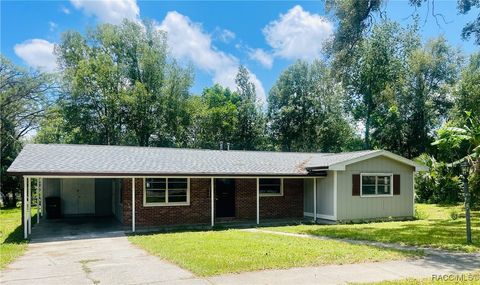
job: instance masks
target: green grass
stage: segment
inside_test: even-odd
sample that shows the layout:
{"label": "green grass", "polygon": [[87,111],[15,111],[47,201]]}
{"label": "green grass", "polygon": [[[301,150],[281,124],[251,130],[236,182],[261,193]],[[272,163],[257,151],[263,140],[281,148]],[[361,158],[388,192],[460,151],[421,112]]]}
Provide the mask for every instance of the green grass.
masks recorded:
{"label": "green grass", "polygon": [[[23,238],[23,229],[21,225],[21,208],[7,208],[5,209],[0,209],[0,269],[4,269],[9,263],[19,256],[23,254],[27,246],[27,242]],[[31,221],[36,221],[33,217]]]}
{"label": "green grass", "polygon": [[386,281],[371,283],[360,283],[366,285],[366,284],[373,285],[414,285],[418,284],[425,285],[441,284],[450,285],[460,285],[480,284],[480,271],[476,271],[471,273],[458,274],[446,275],[444,279],[432,278],[433,277],[421,279],[406,279],[390,281]]}
{"label": "green grass", "polygon": [[[425,218],[421,220],[398,222],[382,222],[362,224],[330,225],[304,225],[281,227],[269,227],[270,230],[340,238],[344,238],[392,243],[398,243],[407,245],[422,246],[449,250],[469,252],[480,252],[480,211],[472,211],[472,234],[473,244],[467,245],[466,241],[464,212],[462,206],[442,206],[436,205],[416,204],[417,209]],[[455,220],[450,219],[450,214],[453,209],[461,215]]]}
{"label": "green grass", "polygon": [[383,249],[364,245],[354,245],[337,241],[330,241],[263,233],[248,232],[239,230],[218,231],[183,232],[148,235],[138,235],[130,236],[129,240],[134,244],[146,250],[152,254],[161,257],[201,276],[209,276],[221,274],[268,269],[297,267],[315,265],[358,263],[362,262],[401,259],[422,255],[418,252],[409,252]]}

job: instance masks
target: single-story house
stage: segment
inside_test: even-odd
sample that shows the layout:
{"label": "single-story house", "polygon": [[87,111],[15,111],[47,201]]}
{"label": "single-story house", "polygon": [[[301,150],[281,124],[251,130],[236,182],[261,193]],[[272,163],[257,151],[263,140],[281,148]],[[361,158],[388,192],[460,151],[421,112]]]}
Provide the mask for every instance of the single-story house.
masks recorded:
{"label": "single-story house", "polygon": [[[427,168],[405,158],[383,150],[374,150],[340,153],[307,153],[189,149],[146,147],[87,145],[28,144],[23,149],[8,170],[9,175],[24,176],[24,214],[31,210],[32,199],[38,199],[39,211],[42,217],[49,197],[56,197],[60,204],[60,217],[83,216],[113,216],[132,231],[139,227],[158,227],[170,225],[214,225],[218,222],[251,220],[259,224],[263,220],[310,217],[314,220],[320,219],[338,221],[382,218],[387,217],[406,218],[414,216],[414,172]],[[30,215],[24,215],[24,232],[26,238],[31,230]],[[32,197],[32,186],[38,190],[36,197]]]}

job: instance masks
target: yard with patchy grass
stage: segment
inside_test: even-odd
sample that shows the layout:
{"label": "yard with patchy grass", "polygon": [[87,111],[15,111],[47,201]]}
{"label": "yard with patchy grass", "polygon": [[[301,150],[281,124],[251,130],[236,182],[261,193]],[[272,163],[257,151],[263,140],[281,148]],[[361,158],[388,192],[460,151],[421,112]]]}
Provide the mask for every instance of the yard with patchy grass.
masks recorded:
{"label": "yard with patchy grass", "polygon": [[[437,205],[417,204],[416,208],[421,219],[413,221],[395,222],[382,222],[359,224],[329,225],[304,225],[280,227],[269,227],[270,230],[306,234],[331,237],[373,241],[392,243],[398,243],[407,245],[422,246],[451,250],[469,252],[480,252],[480,211],[472,211],[472,234],[473,244],[467,245],[466,241],[465,226],[465,218],[462,206],[443,206]],[[451,217],[453,213],[458,214],[458,218],[454,220]]]}
{"label": "yard with patchy grass", "polygon": [[[23,229],[21,226],[21,208],[2,208],[0,211],[0,269],[4,268],[17,257],[23,254],[27,246],[27,242],[23,238]],[[31,221],[34,221],[33,217]]]}
{"label": "yard with patchy grass", "polygon": [[418,252],[409,252],[385,249],[362,245],[355,245],[337,241],[310,239],[263,233],[250,232],[239,230],[225,230],[221,231],[206,231],[165,233],[146,235],[133,235],[128,238],[132,243],[146,250],[150,253],[174,263],[201,276],[210,276],[220,274],[259,270],[297,267],[313,265],[344,264],[411,258],[422,254]]}
{"label": "yard with patchy grass", "polygon": [[434,278],[430,277],[431,278],[417,279],[406,279],[390,281],[386,281],[371,283],[360,283],[358,284],[367,285],[419,285],[417,284],[426,285],[440,284],[451,285],[467,285],[480,284],[480,271],[476,271],[471,273],[457,274],[447,275],[442,276],[441,275],[442,279],[438,278]]}

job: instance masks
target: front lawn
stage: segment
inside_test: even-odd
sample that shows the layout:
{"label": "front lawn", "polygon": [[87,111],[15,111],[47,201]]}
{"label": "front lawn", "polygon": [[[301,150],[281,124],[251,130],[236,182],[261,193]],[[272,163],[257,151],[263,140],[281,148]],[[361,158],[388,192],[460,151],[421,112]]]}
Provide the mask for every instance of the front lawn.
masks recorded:
{"label": "front lawn", "polygon": [[[383,222],[360,224],[330,225],[305,225],[281,227],[272,227],[267,229],[271,230],[332,237],[374,241],[439,248],[449,250],[455,250],[467,252],[480,252],[480,211],[472,211],[472,233],[473,245],[466,245],[465,222],[463,208],[460,206],[442,206],[436,205],[416,204],[417,210],[424,218],[420,220],[400,222]],[[460,214],[455,221],[449,216],[453,210]]]}
{"label": "front lawn", "polygon": [[[3,209],[3,207],[0,211],[0,269],[2,269],[17,257],[23,254],[27,246],[27,242],[23,238],[23,229],[21,225],[21,208],[9,208]],[[32,218],[32,221],[36,220]]]}
{"label": "front lawn", "polygon": [[183,232],[146,235],[135,235],[128,237],[132,243],[146,250],[152,254],[158,256],[174,263],[201,276],[208,276],[229,273],[268,269],[296,267],[314,265],[337,264],[355,263],[410,258],[421,254],[417,252],[409,252],[383,249],[364,245],[354,245],[342,242],[302,238],[263,233],[250,232],[239,230],[218,231]]}

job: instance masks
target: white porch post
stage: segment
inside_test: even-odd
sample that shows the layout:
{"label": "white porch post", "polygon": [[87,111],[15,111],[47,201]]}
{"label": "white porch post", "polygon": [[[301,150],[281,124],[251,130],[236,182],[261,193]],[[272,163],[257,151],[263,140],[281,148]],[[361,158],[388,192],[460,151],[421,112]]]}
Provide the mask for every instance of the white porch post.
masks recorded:
{"label": "white porch post", "polygon": [[38,178],[36,178],[36,191],[35,191],[37,199],[37,225],[40,221],[40,179]]}
{"label": "white porch post", "polygon": [[27,182],[28,178],[24,177],[23,202],[23,208],[24,214],[23,218],[24,232],[24,239],[27,239],[28,237],[28,228],[27,209]]}
{"label": "white porch post", "polygon": [[313,214],[313,218],[314,222],[316,222],[317,216],[317,178],[313,178],[313,209],[314,213]]}
{"label": "white porch post", "polygon": [[135,232],[135,178],[132,178],[132,232]]}
{"label": "white porch post", "polygon": [[43,186],[44,186],[43,182],[43,178],[40,178],[40,204],[41,206],[40,207],[41,215],[43,218],[44,214],[44,191]]}
{"label": "white porch post", "polygon": [[260,219],[259,208],[259,178],[257,178],[256,181],[256,222],[258,226],[260,220],[258,219]]}
{"label": "white porch post", "polygon": [[337,219],[337,205],[338,189],[337,172],[337,170],[335,170],[333,171],[334,177],[334,197],[334,217],[336,221]]}
{"label": "white porch post", "polygon": [[31,214],[31,205],[32,199],[31,182],[31,178],[28,178],[28,200],[27,205],[28,211],[27,209],[28,225],[28,234],[31,234],[32,223]]}
{"label": "white porch post", "polygon": [[215,198],[214,183],[214,179],[212,176],[211,181],[211,225],[213,228],[215,221],[215,211],[214,207],[215,203]]}

